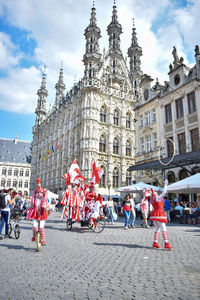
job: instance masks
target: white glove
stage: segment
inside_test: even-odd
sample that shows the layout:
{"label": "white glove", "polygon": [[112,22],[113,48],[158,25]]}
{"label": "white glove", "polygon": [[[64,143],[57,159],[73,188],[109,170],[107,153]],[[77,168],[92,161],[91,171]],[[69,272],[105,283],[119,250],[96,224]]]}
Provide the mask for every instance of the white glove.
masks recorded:
{"label": "white glove", "polygon": [[168,185],[168,180],[166,178],[164,184],[167,185]]}

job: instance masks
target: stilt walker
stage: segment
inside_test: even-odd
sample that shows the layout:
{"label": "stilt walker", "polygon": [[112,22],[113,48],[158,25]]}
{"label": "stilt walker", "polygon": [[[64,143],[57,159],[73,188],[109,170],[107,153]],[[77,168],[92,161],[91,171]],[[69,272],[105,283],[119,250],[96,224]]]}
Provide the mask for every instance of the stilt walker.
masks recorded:
{"label": "stilt walker", "polygon": [[164,201],[163,196],[166,194],[168,181],[166,179],[165,182],[164,191],[158,197],[158,195],[151,187],[151,203],[154,209],[152,213],[151,212],[150,220],[152,220],[154,224],[155,228],[154,237],[153,248],[160,248],[160,246],[158,244],[158,238],[160,230],[161,229],[162,230],[162,234],[166,250],[170,250],[173,249],[170,245],[168,241],[167,234],[166,224],[167,222],[167,218],[164,211]]}
{"label": "stilt walker", "polygon": [[35,241],[35,237],[36,233],[38,230],[38,221],[36,220],[40,220],[40,224],[41,242],[42,245],[46,245],[45,236],[45,232],[44,228],[45,224],[45,221],[50,213],[50,210],[49,205],[47,200],[48,196],[48,191],[44,188],[41,187],[41,181],[40,179],[36,179],[37,184],[37,188],[33,191],[32,198],[29,211],[27,217],[27,219],[29,219],[33,220],[33,233],[32,242]]}

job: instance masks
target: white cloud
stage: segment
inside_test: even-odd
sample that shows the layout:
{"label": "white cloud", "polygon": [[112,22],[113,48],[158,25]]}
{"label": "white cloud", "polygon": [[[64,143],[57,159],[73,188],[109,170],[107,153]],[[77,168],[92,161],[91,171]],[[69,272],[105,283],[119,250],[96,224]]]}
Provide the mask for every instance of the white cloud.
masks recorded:
{"label": "white cloud", "polygon": [[[82,61],[85,50],[85,42],[84,31],[89,23],[92,1],[82,0],[41,0],[8,0],[0,3],[0,14],[6,11],[4,17],[8,23],[28,32],[28,36],[34,39],[37,44],[34,54],[34,58],[40,66],[47,64],[47,88],[49,92],[48,102],[54,102],[55,96],[55,85],[58,80],[60,64],[63,60],[64,70],[64,80],[68,91],[73,84],[75,75],[77,80],[83,76],[84,66]],[[142,63],[142,70],[154,78],[158,77],[160,81],[167,80],[168,65],[172,60],[171,52],[174,44],[177,48],[179,56],[183,56],[186,62],[190,62],[187,54],[192,51],[199,40],[199,30],[200,26],[198,12],[200,8],[200,0],[188,1],[187,7],[175,9],[173,0],[124,0],[117,1],[118,21],[122,25],[121,46],[124,56],[127,56],[127,50],[131,44],[132,24],[132,18],[135,18],[138,41],[143,50]],[[41,78],[40,71],[33,67],[28,69],[20,68],[19,61],[23,55],[11,41],[8,35],[1,33],[0,38],[0,57],[1,67],[8,72],[8,77],[0,80],[0,84],[4,85],[0,92],[0,98],[5,103],[12,103],[8,106],[0,104],[1,109],[22,110],[27,112],[34,111],[36,104],[37,90],[40,86]],[[108,48],[108,36],[106,30],[111,20],[113,1],[102,0],[96,2],[97,24],[101,30],[100,49]],[[156,24],[156,31],[152,32],[152,24]],[[27,99],[31,105],[27,108]],[[16,64],[18,73],[16,77]]]}

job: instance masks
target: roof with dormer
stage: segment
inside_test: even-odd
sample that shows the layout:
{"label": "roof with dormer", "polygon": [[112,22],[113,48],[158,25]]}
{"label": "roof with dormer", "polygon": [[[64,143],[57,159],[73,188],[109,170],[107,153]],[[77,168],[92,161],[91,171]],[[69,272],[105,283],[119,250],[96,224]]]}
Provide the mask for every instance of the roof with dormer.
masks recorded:
{"label": "roof with dormer", "polygon": [[2,139],[1,137],[0,142],[0,162],[22,163],[25,164],[31,164],[31,157],[32,147],[32,143],[28,141],[21,141],[16,138],[14,139]]}

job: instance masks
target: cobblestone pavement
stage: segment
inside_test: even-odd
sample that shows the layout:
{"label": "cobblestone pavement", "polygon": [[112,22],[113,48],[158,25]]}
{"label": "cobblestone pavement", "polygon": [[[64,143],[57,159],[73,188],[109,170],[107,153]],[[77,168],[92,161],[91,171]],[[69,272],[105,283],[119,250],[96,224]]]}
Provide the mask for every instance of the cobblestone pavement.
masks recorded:
{"label": "cobblestone pavement", "polygon": [[[124,300],[132,299],[141,300],[150,299],[154,300],[171,299],[189,300],[200,299],[200,226],[173,224],[168,224],[168,238],[174,249],[173,251],[157,250],[152,249],[153,235],[154,230],[140,227],[141,220],[136,220],[136,228],[127,230],[123,228],[124,219],[120,219],[113,225],[107,224],[103,232],[99,234],[79,225],[81,223],[74,223],[71,231],[66,231],[66,224],[60,221],[60,213],[53,212],[46,223],[46,238],[47,246],[42,248],[40,253],[36,253],[36,244],[31,242],[32,230],[31,222],[24,220],[20,221],[21,235],[17,241],[14,237],[0,241],[0,267],[1,271],[0,282],[0,300],[45,299],[51,300],[64,299],[83,300],[87,299]],[[162,244],[160,233],[160,244]]]}

